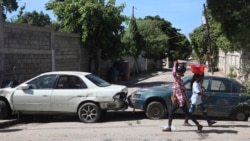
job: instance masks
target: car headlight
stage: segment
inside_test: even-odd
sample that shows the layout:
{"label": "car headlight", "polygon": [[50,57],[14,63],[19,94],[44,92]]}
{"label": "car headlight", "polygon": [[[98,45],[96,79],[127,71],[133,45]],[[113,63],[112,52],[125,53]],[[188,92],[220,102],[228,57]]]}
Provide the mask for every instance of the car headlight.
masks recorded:
{"label": "car headlight", "polygon": [[133,91],[135,92],[131,93],[131,97],[134,98],[140,98],[141,94],[138,94],[137,91]]}
{"label": "car headlight", "polygon": [[140,98],[141,95],[139,94],[133,94],[132,97],[135,98]]}

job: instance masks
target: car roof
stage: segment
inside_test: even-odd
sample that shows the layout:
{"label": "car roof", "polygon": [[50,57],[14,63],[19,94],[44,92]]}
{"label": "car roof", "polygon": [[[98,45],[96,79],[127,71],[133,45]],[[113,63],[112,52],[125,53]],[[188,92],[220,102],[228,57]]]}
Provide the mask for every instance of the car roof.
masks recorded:
{"label": "car roof", "polygon": [[[204,75],[204,78],[214,78],[225,79],[229,80],[233,82],[240,83],[240,84],[242,83],[232,78],[225,77],[221,76],[207,75]],[[188,76],[184,76],[183,79],[184,80],[188,80],[192,79],[193,75],[186,75]]]}
{"label": "car roof", "polygon": [[71,75],[85,75],[92,74],[88,72],[74,71],[51,71],[53,72],[48,72],[40,74],[40,75],[44,75],[57,74]]}

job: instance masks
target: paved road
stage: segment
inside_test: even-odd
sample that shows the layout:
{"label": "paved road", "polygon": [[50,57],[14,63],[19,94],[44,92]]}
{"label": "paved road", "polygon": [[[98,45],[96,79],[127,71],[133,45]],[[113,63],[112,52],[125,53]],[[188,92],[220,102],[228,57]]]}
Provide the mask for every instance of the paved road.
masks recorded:
{"label": "paved road", "polygon": [[[196,126],[189,127],[183,126],[183,115],[177,115],[173,121],[174,131],[170,133],[161,131],[163,126],[167,124],[167,119],[159,120],[150,120],[146,118],[143,111],[136,110],[135,112],[130,109],[126,111],[122,111],[108,112],[105,118],[100,123],[88,124],[82,123],[75,117],[56,117],[52,118],[46,117],[36,117],[16,125],[6,128],[0,130],[0,137],[1,141],[53,141],[51,140],[60,141],[125,141],[184,141],[188,140],[197,141],[208,141],[212,140],[217,141],[233,141],[237,140],[242,141],[250,141],[250,122],[245,122],[231,121],[224,119],[217,119],[217,124],[212,127],[207,127],[205,119],[197,117],[199,122],[204,126],[204,131],[201,133],[196,133]],[[139,88],[143,87],[165,85],[174,81],[171,75],[171,70],[165,70],[145,76],[136,79],[134,84],[127,83],[130,93]]]}
{"label": "paved road", "polygon": [[[210,127],[204,126],[203,133],[196,133],[196,126],[189,127],[183,126],[182,127],[183,119],[176,119],[172,122],[176,130],[170,133],[161,131],[161,126],[165,125],[167,120],[151,120],[143,118],[142,113],[130,113],[126,112],[124,113],[114,113],[107,115],[112,117],[100,123],[88,124],[81,123],[76,120],[70,119],[71,120],[64,119],[62,120],[42,122],[42,120],[27,124],[20,124],[16,126],[9,128],[0,130],[0,135],[1,141],[50,141],[54,140],[59,141],[186,141],[190,140],[195,141],[208,141],[212,140],[217,141],[236,141],[234,140],[243,141],[250,141],[249,132],[249,123],[244,122],[224,121],[219,121],[214,127]],[[201,124],[205,125],[206,122],[203,120],[198,120]]]}

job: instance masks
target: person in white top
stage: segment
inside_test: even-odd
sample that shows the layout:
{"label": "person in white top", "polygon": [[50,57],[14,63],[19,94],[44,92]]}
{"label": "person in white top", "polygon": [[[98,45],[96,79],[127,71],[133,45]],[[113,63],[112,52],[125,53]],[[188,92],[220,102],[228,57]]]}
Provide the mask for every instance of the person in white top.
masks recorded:
{"label": "person in white top", "polygon": [[[201,83],[204,76],[204,74],[194,74],[192,79],[191,82],[192,93],[191,100],[191,105],[189,111],[191,113],[193,113],[197,105],[198,106],[199,106],[201,111],[202,111],[204,117],[207,121],[209,126],[211,126],[216,123],[215,121],[211,121],[208,116],[206,108],[202,100],[202,97],[209,97],[209,95],[205,94],[205,89],[206,88],[202,87]],[[190,126],[190,124],[188,122],[188,117],[186,117],[184,123],[185,126]]]}

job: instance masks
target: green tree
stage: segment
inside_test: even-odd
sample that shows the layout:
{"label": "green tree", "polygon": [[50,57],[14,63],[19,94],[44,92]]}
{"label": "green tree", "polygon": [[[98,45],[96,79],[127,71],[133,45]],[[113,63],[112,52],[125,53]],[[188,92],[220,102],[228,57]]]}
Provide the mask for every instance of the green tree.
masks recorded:
{"label": "green tree", "polygon": [[6,19],[8,11],[10,13],[17,10],[18,8],[18,4],[16,0],[0,0],[0,4],[2,12],[2,15],[1,15],[5,21],[5,19]]}
{"label": "green tree", "polygon": [[168,56],[172,62],[172,60],[180,59],[184,59],[188,58],[191,54],[192,53],[192,49],[190,43],[190,42],[185,35],[180,33],[176,33],[176,36],[170,37],[169,40],[170,44],[169,42],[169,49]]}
{"label": "green tree", "polygon": [[[210,30],[208,34],[207,25],[202,25],[194,30],[189,36],[190,36],[192,48],[193,48],[194,54],[200,62],[203,62],[205,60],[210,61],[209,56],[209,55],[213,56],[213,67],[216,67],[218,63],[218,58],[219,48],[225,52],[229,52],[234,51],[234,47],[233,49],[234,44],[231,43],[223,33],[221,29],[221,23],[218,22],[214,20],[210,13],[210,12],[209,8],[207,11],[207,15],[209,20],[207,22]],[[209,33],[209,37],[208,35]],[[211,47],[211,51],[210,49]]]}
{"label": "green tree", "polygon": [[42,12],[39,13],[35,11],[31,12],[26,12],[23,14],[24,13],[20,11],[19,15],[17,17],[16,21],[13,22],[18,23],[28,24],[30,25],[42,27],[51,26],[51,20],[48,14],[45,14]]}
{"label": "green tree", "polygon": [[131,38],[130,43],[131,41],[133,45],[129,47],[133,48],[132,50],[134,51],[129,53],[132,54],[135,58],[139,56],[142,52],[145,45],[145,42],[140,32],[139,31],[136,20],[136,17],[135,19],[133,15],[130,21],[129,27],[129,31],[131,34],[130,33]]}
{"label": "green tree", "polygon": [[158,16],[147,16],[143,19],[138,19],[138,24],[139,30],[143,37],[146,43],[145,44],[145,51],[144,56],[148,58],[161,59],[162,59],[168,56],[171,61],[177,59],[182,59],[187,58],[190,54],[192,50],[190,47],[190,44],[188,40],[183,34],[179,33],[179,30],[173,27],[171,23],[162,18]]}
{"label": "green tree", "polygon": [[205,56],[208,52],[209,48],[208,45],[209,47],[207,40],[207,36],[206,29],[204,25],[203,25],[199,27],[194,29],[192,33],[189,34],[189,36],[191,40],[191,45],[193,49],[194,53],[194,56],[198,59],[200,63],[206,60]]}
{"label": "green tree", "polygon": [[250,1],[248,0],[219,0],[221,1],[215,0],[207,0],[208,8],[211,10],[211,14],[215,21],[219,22],[220,24],[222,33],[226,35],[225,36],[230,42],[234,43],[234,46],[227,46],[231,49],[228,50],[233,50],[237,51],[242,49],[243,48],[250,48],[250,39],[248,36],[250,33],[250,18],[249,20],[250,14]]}
{"label": "green tree", "polygon": [[115,0],[108,0],[106,3],[105,0],[84,0],[86,1],[78,0],[66,0],[62,1],[54,0],[50,0],[46,5],[47,9],[53,10],[53,11],[61,25],[61,30],[68,32],[80,33],[82,38],[81,39],[85,47],[88,49],[90,57],[90,62],[94,61],[94,73],[99,74],[99,57],[101,53],[101,59],[106,60],[110,59],[110,60],[114,61],[121,57],[121,55],[123,48],[121,41],[122,34],[124,33],[124,26],[121,24],[126,20],[126,16],[122,15],[121,14],[125,6],[124,4],[117,6],[115,4]]}
{"label": "green tree", "polygon": [[161,59],[165,57],[167,46],[167,35],[163,32],[161,28],[160,21],[154,19],[144,18],[145,19],[140,19],[138,20],[138,24],[139,30],[142,36],[145,41],[145,44],[143,56],[150,59]]}

